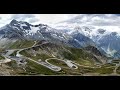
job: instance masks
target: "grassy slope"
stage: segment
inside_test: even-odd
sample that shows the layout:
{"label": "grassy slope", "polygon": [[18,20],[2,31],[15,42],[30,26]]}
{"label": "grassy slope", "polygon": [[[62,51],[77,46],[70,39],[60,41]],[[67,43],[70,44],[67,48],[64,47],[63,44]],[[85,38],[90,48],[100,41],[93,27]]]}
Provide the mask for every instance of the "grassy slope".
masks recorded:
{"label": "grassy slope", "polygon": [[10,74],[13,75],[22,75],[22,73],[25,73],[23,69],[19,67],[18,66],[16,62],[17,61],[12,60],[14,61],[12,61],[5,64],[7,65],[14,71]]}
{"label": "grassy slope", "polygon": [[26,69],[27,73],[31,75],[33,74],[40,75],[38,74],[51,75],[55,75],[60,73],[56,72],[55,72],[43,66],[38,64],[31,61],[28,61],[28,63]]}
{"label": "grassy slope", "polygon": [[117,73],[120,74],[120,65],[117,70]]}
{"label": "grassy slope", "polygon": [[8,48],[13,49],[20,49],[30,47],[33,45],[34,45],[34,41],[28,41],[26,40],[24,41],[19,40],[17,41]]}
{"label": "grassy slope", "polygon": [[68,67],[67,64],[62,61],[57,60],[53,59],[49,60],[48,62],[58,66],[64,67]]}
{"label": "grassy slope", "polygon": [[15,61],[11,61],[11,62],[5,64],[7,65],[15,72],[11,74],[14,75],[58,75],[63,73],[61,72],[55,72],[43,66],[33,62],[29,60],[27,60],[27,64],[25,68],[26,71],[25,72],[22,68],[18,67],[17,63]]}
{"label": "grassy slope", "polygon": [[[0,60],[5,59],[1,54],[0,56]],[[0,48],[0,53],[4,51],[4,49]]]}
{"label": "grassy slope", "polygon": [[6,59],[4,57],[0,55],[0,60]]}
{"label": "grassy slope", "polygon": [[72,53],[72,54],[68,52],[63,52],[64,58],[71,60],[73,60],[78,63],[84,65],[90,66],[94,66],[95,61],[94,63],[93,58],[94,57],[90,54],[81,49],[72,48],[68,48]]}
{"label": "grassy slope", "polygon": [[[32,50],[30,54],[28,51],[23,51],[20,53],[28,57],[35,59],[35,60],[40,59],[44,60],[45,59],[52,57],[51,55],[50,57],[51,53],[53,54],[53,52],[56,52],[57,53],[56,57],[61,58],[62,56],[62,58],[76,61],[78,63],[86,65],[94,66],[94,61],[92,60],[93,58],[94,57],[90,54],[81,49],[72,48],[68,47],[70,48],[66,47],[68,48],[64,47],[71,52],[72,53],[70,53],[59,46],[54,46],[50,45],[52,46],[48,45],[49,46],[45,45],[41,47],[44,48],[39,51],[36,51],[41,53],[39,54],[38,54],[35,56],[33,56]],[[49,53],[50,55],[43,53],[44,50],[48,52],[46,53]],[[51,50],[46,49],[48,48]]]}
{"label": "grassy slope", "polygon": [[[58,53],[59,51],[60,56],[64,58],[65,59],[73,60],[78,63],[82,65],[89,66],[94,66],[94,56],[93,58],[92,54],[88,53],[81,49],[71,48],[70,47],[68,48],[69,47],[65,48],[71,52],[71,53],[68,52],[64,50],[61,50],[62,48],[57,47]],[[65,74],[70,75],[71,73],[71,75],[83,73],[96,73],[105,74],[109,74],[113,72],[114,66],[114,64],[107,64],[105,65],[104,65],[100,68],[91,68],[79,67],[79,69],[78,70],[74,70],[68,69],[63,68],[63,72],[65,72],[62,74],[67,73]],[[43,66],[33,63],[35,62],[28,61],[28,64],[26,70],[27,70],[27,74],[31,74],[29,73],[32,72],[32,74],[39,74],[54,75],[59,74],[61,73],[57,73],[52,71],[48,69]],[[36,54],[36,56],[33,56],[33,54],[28,52],[29,51],[22,51],[21,54],[26,55],[24,56],[29,57],[35,60],[41,59],[44,60],[48,58],[53,57],[46,54],[42,53],[42,49],[40,54]],[[64,63],[53,60],[55,61],[52,61],[50,59],[50,62],[56,65],[61,66],[67,66]],[[50,49],[49,53],[53,53],[51,52],[56,51],[55,49],[56,47],[54,46],[51,48],[50,44],[49,46],[45,46],[44,44],[43,50],[47,50],[46,47],[49,47]],[[24,45],[27,46],[27,44]],[[106,68],[109,67],[111,68]],[[111,67],[112,65],[113,67]]]}
{"label": "grassy slope", "polygon": [[40,59],[44,61],[46,59],[51,58],[51,57],[45,54],[36,54],[36,56],[35,56],[32,54],[31,54],[24,50],[25,51],[23,51],[19,53],[25,56],[35,60],[39,60]]}
{"label": "grassy slope", "polygon": [[2,52],[6,49],[1,48],[0,47],[0,52]]}

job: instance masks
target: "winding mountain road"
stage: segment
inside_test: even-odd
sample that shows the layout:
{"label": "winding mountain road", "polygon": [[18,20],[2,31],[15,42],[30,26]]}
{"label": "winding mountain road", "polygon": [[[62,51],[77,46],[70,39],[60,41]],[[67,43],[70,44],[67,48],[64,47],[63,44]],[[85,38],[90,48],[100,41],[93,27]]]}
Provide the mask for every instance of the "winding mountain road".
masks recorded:
{"label": "winding mountain road", "polygon": [[[61,69],[61,67],[54,65],[48,62],[48,61],[53,59],[61,61],[67,64],[68,67],[72,69],[78,69],[78,65],[79,66],[90,68],[102,68],[100,66],[98,67],[94,67],[81,65],[77,63],[76,63],[73,61],[65,59],[65,60],[60,59],[53,57],[55,58],[49,58],[44,61],[40,60],[36,61],[32,59],[20,54],[21,51],[29,49],[34,47],[38,47],[39,46],[48,43],[46,42],[39,45],[36,45],[37,42],[35,40],[35,43],[30,47],[25,48],[21,49],[15,49],[7,50],[7,53],[4,55],[3,55],[5,58],[5,62],[9,62],[12,60],[10,59],[16,60],[20,59],[21,61],[22,58],[29,59],[31,61],[46,67],[54,71],[60,71]],[[8,56],[11,54],[15,51],[17,50],[16,55],[16,57],[14,57]],[[116,74],[116,71],[118,67],[120,64],[120,62],[118,66],[117,65],[114,71]]]}
{"label": "winding mountain road", "polygon": [[117,75],[117,70],[120,65],[120,61],[117,65],[116,63],[116,66],[114,70],[113,71],[113,75]]}
{"label": "winding mountain road", "polygon": [[[73,68],[74,67],[74,69],[76,69],[79,68],[69,60],[62,60],[57,58],[50,58],[45,60],[45,62],[42,61],[36,61],[30,58],[24,56],[20,54],[21,51],[25,50],[30,48],[36,47],[47,43],[43,43],[39,45],[36,45],[36,41],[35,41],[35,44],[32,47],[24,48],[23,49],[14,49],[14,50],[19,50],[17,51],[16,56],[20,58],[22,57],[24,57],[24,58],[28,59],[36,63],[42,65],[54,71],[60,71],[61,70],[61,67],[56,66],[48,62],[48,60],[54,59],[65,62],[70,68]],[[36,46],[35,45],[36,45]],[[10,55],[10,54],[9,55]]]}
{"label": "winding mountain road", "polygon": [[67,64],[68,66],[69,67],[74,69],[78,69],[78,68],[74,63],[73,65],[72,61],[68,60],[64,60],[56,58],[49,58],[45,60],[45,62],[50,64],[52,64],[47,61],[53,59],[61,61]]}

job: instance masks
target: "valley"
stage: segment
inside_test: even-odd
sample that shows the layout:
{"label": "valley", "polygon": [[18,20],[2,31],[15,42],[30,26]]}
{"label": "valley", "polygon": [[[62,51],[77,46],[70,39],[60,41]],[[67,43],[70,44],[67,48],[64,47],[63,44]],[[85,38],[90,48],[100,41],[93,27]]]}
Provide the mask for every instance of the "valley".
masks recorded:
{"label": "valley", "polygon": [[[48,46],[50,50],[50,48],[55,49],[51,47],[53,46],[51,45],[55,45],[48,42],[37,45],[37,43],[35,40],[34,43],[31,47],[19,49],[13,49],[7,50],[7,53],[3,54],[2,54],[6,59],[3,60],[2,64],[4,64],[8,63],[12,61],[15,61],[16,63],[16,68],[18,68],[20,69],[19,73],[15,71],[13,71],[17,73],[16,75],[33,75],[51,75],[51,73],[54,73],[54,75],[82,75],[80,76],[88,75],[92,75],[90,76],[97,75],[120,75],[117,72],[117,70],[120,64],[120,62],[118,59],[117,64],[113,63],[113,62],[109,64],[103,64],[101,63],[97,64],[93,61],[82,60],[76,61],[78,60],[71,60],[67,59],[69,58],[68,56],[63,58],[63,56],[59,56],[59,57],[54,54],[53,55],[53,50],[51,53],[51,49],[49,52],[47,51],[46,55],[43,51],[41,52],[37,52],[40,50],[35,48],[43,48],[48,50]],[[41,66],[40,67],[47,69],[48,72],[40,72],[40,74],[37,72],[39,71],[34,71],[34,73],[32,74],[32,71],[31,74],[29,70],[31,66],[28,66],[26,65],[30,63],[35,64],[35,66]],[[44,54],[42,54],[39,56],[35,54],[33,58],[32,55],[28,55],[31,53],[31,54],[36,52],[39,53],[44,53]],[[58,45],[56,45],[56,47],[62,48],[64,48]],[[67,51],[70,53],[73,53],[68,49]],[[70,56],[70,58],[75,58],[74,56]],[[36,69],[35,67],[31,67],[35,69]],[[91,57],[90,55],[89,59]],[[64,49],[66,48],[65,46]],[[56,50],[58,50],[57,48]],[[38,69],[40,68],[36,67],[38,68]],[[28,52],[25,52],[26,51]],[[33,52],[30,52],[31,51]],[[41,56],[42,55],[42,58]]]}

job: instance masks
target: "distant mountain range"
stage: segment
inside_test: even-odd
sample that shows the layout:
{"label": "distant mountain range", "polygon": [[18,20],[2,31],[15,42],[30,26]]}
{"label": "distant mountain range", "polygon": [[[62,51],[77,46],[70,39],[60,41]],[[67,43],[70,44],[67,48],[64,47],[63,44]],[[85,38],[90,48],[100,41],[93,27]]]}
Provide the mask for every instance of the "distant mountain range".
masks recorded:
{"label": "distant mountain range", "polygon": [[119,47],[120,41],[120,35],[116,32],[108,32],[104,29],[99,28],[98,30],[94,31],[93,27],[81,26],[75,26],[73,29],[69,28],[63,28],[59,29],[53,28],[49,26],[44,24],[34,25],[28,23],[28,22],[13,20],[11,22],[3,27],[0,28],[0,43],[0,47],[6,47],[6,45],[10,45],[10,43],[13,43],[18,40],[46,40],[53,43],[59,44],[63,44],[69,46],[69,47],[82,48],[90,46],[92,46],[96,48],[102,53],[108,57],[109,57],[116,58],[114,59],[120,58],[120,45]]}

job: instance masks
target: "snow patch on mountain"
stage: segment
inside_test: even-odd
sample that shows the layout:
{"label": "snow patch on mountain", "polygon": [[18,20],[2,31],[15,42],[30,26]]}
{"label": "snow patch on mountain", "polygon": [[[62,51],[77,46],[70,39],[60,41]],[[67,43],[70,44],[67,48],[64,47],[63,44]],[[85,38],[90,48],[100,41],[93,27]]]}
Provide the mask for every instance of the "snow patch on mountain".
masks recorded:
{"label": "snow patch on mountain", "polygon": [[110,43],[109,45],[106,52],[109,57],[113,57],[114,55],[117,51],[116,50],[112,50],[110,47]]}
{"label": "snow patch on mountain", "polygon": [[[24,26],[28,26],[24,23],[20,25],[23,27]],[[18,24],[13,24],[16,25]]]}
{"label": "snow patch on mountain", "polygon": [[36,27],[30,26],[31,30],[29,30],[29,32],[34,34],[35,33],[39,30],[40,30],[39,27]]}

